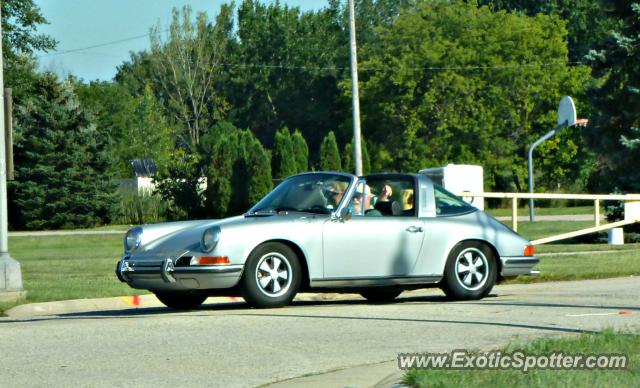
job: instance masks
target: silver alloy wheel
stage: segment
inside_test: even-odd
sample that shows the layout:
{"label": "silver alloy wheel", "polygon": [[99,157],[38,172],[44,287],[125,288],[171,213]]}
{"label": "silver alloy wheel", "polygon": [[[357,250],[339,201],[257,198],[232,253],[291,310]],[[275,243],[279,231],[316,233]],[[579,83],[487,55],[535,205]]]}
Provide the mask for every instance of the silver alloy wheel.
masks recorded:
{"label": "silver alloy wheel", "polygon": [[456,278],[459,284],[465,289],[471,291],[475,291],[483,287],[487,280],[490,269],[488,261],[484,253],[476,248],[470,247],[461,251],[458,255],[455,262]]}
{"label": "silver alloy wheel", "polygon": [[292,269],[289,260],[283,255],[277,252],[271,252],[264,255],[260,258],[256,267],[255,278],[258,287],[262,293],[269,297],[279,297],[287,292],[291,285],[292,279]]}

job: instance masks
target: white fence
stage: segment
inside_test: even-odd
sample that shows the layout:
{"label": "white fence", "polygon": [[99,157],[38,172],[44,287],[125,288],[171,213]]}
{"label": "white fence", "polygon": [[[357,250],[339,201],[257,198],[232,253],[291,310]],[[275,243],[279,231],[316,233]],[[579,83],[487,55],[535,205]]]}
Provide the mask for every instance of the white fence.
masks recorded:
{"label": "white fence", "polygon": [[[517,193],[478,193],[462,192],[456,194],[462,197],[476,197],[491,198],[512,199],[512,211],[511,218],[513,231],[517,231],[518,227],[518,219],[517,215],[518,205],[518,200],[523,199],[559,199],[590,200],[594,202],[594,226],[590,228],[582,229],[575,231],[547,237],[530,242],[534,245],[537,245],[601,231],[635,223],[640,221],[640,194],[614,195],[569,194],[539,194]],[[615,200],[624,202],[624,220],[607,224],[601,225],[600,218],[600,202],[605,200]]]}

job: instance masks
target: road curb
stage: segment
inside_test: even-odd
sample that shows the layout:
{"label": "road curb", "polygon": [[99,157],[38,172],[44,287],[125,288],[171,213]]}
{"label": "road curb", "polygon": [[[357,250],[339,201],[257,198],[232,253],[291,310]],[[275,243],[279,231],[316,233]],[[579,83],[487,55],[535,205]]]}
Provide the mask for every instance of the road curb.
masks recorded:
{"label": "road curb", "polygon": [[[134,310],[144,308],[167,308],[152,294],[144,294],[142,295],[136,295],[104,298],[88,299],[81,299],[47,302],[25,304],[17,306],[5,311],[5,315],[10,318],[17,319],[26,319],[39,316],[73,314],[78,314],[91,312],[114,311],[130,309]],[[360,297],[354,294],[320,293],[300,293],[294,300],[294,302],[314,302],[344,300],[350,300]],[[203,304],[219,304],[244,303],[244,300],[240,297],[210,297]]]}

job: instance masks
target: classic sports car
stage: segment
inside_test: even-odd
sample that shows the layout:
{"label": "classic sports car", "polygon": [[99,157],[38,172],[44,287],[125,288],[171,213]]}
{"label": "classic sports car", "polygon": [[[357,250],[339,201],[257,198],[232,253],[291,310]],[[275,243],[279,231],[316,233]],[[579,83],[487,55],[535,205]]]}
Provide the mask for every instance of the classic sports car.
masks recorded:
{"label": "classic sports car", "polygon": [[298,292],[355,292],[374,302],[391,301],[404,290],[438,286],[452,299],[478,299],[487,295],[498,280],[508,277],[537,274],[532,268],[539,262],[529,242],[493,218],[432,182],[427,176],[418,174],[378,174],[360,177],[345,173],[315,172],[292,176],[284,181],[243,215],[220,220],[193,221],[146,225],[128,230],[124,240],[124,253],[116,268],[117,278],[134,288],[151,290],[167,306],[178,309],[196,308],[210,295],[241,295],[250,305],[263,308],[286,306]]}

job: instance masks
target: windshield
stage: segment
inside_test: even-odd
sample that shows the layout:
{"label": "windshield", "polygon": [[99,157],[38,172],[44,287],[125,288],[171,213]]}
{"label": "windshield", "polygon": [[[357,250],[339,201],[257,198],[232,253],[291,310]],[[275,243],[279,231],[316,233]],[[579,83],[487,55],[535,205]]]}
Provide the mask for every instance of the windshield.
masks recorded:
{"label": "windshield", "polygon": [[321,214],[329,214],[337,209],[351,180],[348,176],[333,174],[305,174],[292,177],[284,181],[252,208],[248,211],[247,215],[256,215],[277,213],[283,211],[290,211],[307,212]]}

